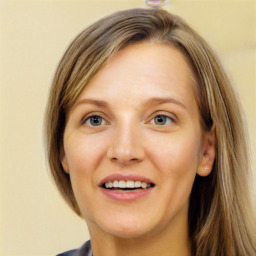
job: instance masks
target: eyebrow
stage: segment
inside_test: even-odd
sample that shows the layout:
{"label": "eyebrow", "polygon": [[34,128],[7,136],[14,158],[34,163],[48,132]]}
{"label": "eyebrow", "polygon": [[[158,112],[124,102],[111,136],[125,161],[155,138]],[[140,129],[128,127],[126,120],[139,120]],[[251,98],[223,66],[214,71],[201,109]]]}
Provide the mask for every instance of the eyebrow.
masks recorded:
{"label": "eyebrow", "polygon": [[187,109],[185,105],[185,104],[182,103],[182,102],[171,97],[164,98],[160,97],[156,97],[149,99],[147,103],[148,104],[152,103],[155,104],[161,104],[168,103],[175,104],[185,109]]}
{"label": "eyebrow", "polygon": [[77,107],[77,106],[82,104],[86,104],[86,103],[95,105],[99,107],[107,107],[108,105],[108,103],[104,101],[100,100],[92,99],[83,99],[79,101],[75,104],[75,107]]}
{"label": "eyebrow", "polygon": [[[171,97],[166,98],[158,97],[153,97],[155,98],[150,98],[145,104],[145,105],[149,105],[153,104],[157,105],[158,104],[163,104],[168,103],[175,104],[185,109],[187,109],[185,105],[182,102],[175,99]],[[83,99],[79,101],[75,104],[75,108],[76,107],[79,105],[88,103],[89,104],[95,105],[99,107],[108,107],[108,103],[104,101],[100,100],[92,99]]]}

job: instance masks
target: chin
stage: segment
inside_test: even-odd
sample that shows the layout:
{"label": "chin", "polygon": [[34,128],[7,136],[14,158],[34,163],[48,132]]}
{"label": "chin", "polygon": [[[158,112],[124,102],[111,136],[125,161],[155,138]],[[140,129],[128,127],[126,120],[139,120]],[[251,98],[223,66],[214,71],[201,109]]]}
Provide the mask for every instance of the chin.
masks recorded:
{"label": "chin", "polygon": [[134,218],[124,217],[120,218],[115,218],[114,220],[106,219],[102,222],[98,224],[101,229],[102,230],[106,233],[107,233],[115,237],[126,239],[131,239],[141,237],[148,234],[152,228],[152,223],[148,223],[144,221],[141,221],[144,219],[138,218]]}
{"label": "chin", "polygon": [[135,227],[120,227],[117,229],[110,229],[106,230],[109,234],[115,237],[123,239],[133,239],[145,236],[147,233],[148,235],[148,231],[144,229],[139,229]]}

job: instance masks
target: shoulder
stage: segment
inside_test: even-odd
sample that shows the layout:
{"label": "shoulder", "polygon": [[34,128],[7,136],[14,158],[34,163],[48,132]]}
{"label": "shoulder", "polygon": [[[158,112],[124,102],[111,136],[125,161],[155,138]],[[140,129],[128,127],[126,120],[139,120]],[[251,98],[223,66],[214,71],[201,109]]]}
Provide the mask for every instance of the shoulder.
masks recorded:
{"label": "shoulder", "polygon": [[78,249],[76,249],[64,252],[57,255],[55,256],[92,256],[91,244],[90,241],[87,241],[83,246]]}

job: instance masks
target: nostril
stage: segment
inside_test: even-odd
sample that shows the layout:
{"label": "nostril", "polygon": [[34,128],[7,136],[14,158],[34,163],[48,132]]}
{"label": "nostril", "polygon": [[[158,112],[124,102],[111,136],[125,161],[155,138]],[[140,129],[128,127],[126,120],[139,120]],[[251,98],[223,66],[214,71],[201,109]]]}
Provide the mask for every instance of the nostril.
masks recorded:
{"label": "nostril", "polygon": [[114,145],[110,146],[108,150],[106,155],[109,160],[113,162],[126,164],[131,163],[139,162],[139,161],[143,160],[144,156],[144,149],[141,147],[133,148],[126,146],[122,144],[122,145],[118,147]]}
{"label": "nostril", "polygon": [[139,161],[139,159],[137,158],[130,158],[132,159],[125,158],[127,159],[120,158],[120,159],[117,157],[113,157],[112,156],[111,161],[116,162],[125,163],[123,164],[127,163],[131,163]]}

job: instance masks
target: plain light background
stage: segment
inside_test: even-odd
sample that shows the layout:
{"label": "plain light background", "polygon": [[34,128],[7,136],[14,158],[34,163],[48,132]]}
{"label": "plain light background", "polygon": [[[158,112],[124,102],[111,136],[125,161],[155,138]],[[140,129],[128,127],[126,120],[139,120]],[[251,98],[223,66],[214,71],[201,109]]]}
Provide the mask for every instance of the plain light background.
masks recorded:
{"label": "plain light background", "polygon": [[[71,40],[85,27],[100,18],[115,11],[130,8],[145,7],[144,0],[119,0],[41,1],[36,0],[26,1],[0,0],[0,134],[0,184],[1,188],[0,197],[0,255],[5,256],[24,255],[54,255],[63,251],[78,247],[89,238],[85,222],[76,216],[61,199],[51,180],[45,162],[42,133],[44,113],[48,92],[55,69],[61,57]],[[227,0],[216,1],[208,0],[199,1],[191,0],[169,0],[168,4],[163,8],[180,15],[206,39],[218,53],[228,71],[241,97],[249,127],[254,175],[254,192],[256,196],[256,50],[256,1],[250,0],[231,1]]]}

